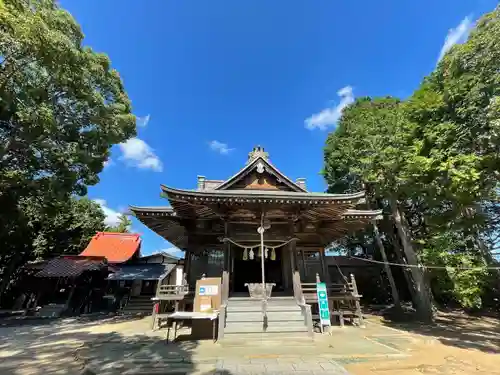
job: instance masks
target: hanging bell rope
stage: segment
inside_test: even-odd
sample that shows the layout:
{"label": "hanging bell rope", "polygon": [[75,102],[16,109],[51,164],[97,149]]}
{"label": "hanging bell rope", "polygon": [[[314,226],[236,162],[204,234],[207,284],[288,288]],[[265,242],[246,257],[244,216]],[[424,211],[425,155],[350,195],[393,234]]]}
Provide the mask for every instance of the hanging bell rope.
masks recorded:
{"label": "hanging bell rope", "polygon": [[299,239],[297,238],[292,238],[286,241],[282,241],[280,244],[272,246],[268,245],[262,250],[259,244],[252,246],[246,245],[236,242],[229,238],[223,238],[221,242],[229,242],[239,247],[244,249],[243,254],[243,260],[245,261],[249,259],[254,261],[255,253],[253,249],[258,249],[257,253],[257,257],[265,256],[265,259],[269,259],[269,250],[271,250],[270,259],[275,262],[276,258],[276,249],[286,245],[291,242]]}
{"label": "hanging bell rope", "polygon": [[[229,242],[243,249],[243,260],[254,260],[255,256],[255,251],[252,250],[257,248],[257,258],[263,256],[267,259],[271,258],[271,260],[276,260],[276,249],[286,245],[293,241],[297,241],[299,238],[291,238],[287,241],[283,241],[278,245],[273,246],[267,245],[264,249],[264,253],[260,247],[260,244],[252,246],[245,245],[232,240],[232,239],[226,237],[222,239],[222,242]],[[271,250],[271,254],[269,257],[269,250]]]}
{"label": "hanging bell rope", "polygon": [[[244,249],[246,248],[251,249],[255,249],[260,247],[260,244],[259,244],[252,246],[246,245],[236,242],[231,239],[226,237],[222,239],[222,242],[229,242],[239,247]],[[299,239],[297,238],[292,238],[286,241],[279,241],[282,243],[278,243],[280,244],[274,246],[266,245],[266,247],[272,250],[280,247],[284,246],[293,241],[297,241]]]}

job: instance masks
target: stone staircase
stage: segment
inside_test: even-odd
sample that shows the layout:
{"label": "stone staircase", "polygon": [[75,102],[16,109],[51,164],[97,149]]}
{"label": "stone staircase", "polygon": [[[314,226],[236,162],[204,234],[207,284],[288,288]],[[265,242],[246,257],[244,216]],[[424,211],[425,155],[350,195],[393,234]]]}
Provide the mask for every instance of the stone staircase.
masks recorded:
{"label": "stone staircase", "polygon": [[228,345],[235,346],[267,343],[268,344],[276,343],[293,346],[311,343],[312,345],[313,340],[308,331],[301,309],[296,303],[293,297],[275,297],[268,300],[267,305],[267,327],[264,327],[262,311],[262,301],[247,298],[233,297],[228,299],[226,318],[226,325],[224,331],[224,338],[221,342],[222,345]]}
{"label": "stone staircase", "polygon": [[122,310],[122,314],[139,315],[137,314],[147,315],[151,315],[153,307],[153,301],[151,300],[152,296],[134,296],[136,297],[131,297],[126,305]]}

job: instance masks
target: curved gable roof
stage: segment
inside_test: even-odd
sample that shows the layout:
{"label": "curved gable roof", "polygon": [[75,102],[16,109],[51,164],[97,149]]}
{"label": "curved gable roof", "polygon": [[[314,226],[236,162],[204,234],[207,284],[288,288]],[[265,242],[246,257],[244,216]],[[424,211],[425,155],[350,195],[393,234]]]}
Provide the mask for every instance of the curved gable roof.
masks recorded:
{"label": "curved gable roof", "polygon": [[273,165],[266,159],[261,156],[257,157],[238,172],[227,180],[222,183],[213,189],[216,190],[226,190],[238,182],[247,175],[253,171],[263,167],[266,172],[277,177],[279,180],[289,187],[291,191],[298,192],[307,192],[307,190],[294,182],[289,178],[282,173]]}

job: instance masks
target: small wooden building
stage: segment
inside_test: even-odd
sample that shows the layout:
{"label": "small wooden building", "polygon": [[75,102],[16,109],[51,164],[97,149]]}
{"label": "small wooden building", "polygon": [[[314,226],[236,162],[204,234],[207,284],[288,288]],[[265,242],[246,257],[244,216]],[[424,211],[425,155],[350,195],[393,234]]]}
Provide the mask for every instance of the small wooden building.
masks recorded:
{"label": "small wooden building", "polygon": [[55,258],[38,265],[39,271],[34,275],[37,280],[37,303],[45,306],[41,314],[57,315],[63,312],[74,314],[97,311],[105,309],[125,309],[131,312],[144,312],[151,313],[152,302],[151,298],[155,295],[160,279],[169,282],[175,282],[178,274],[182,274],[182,260],[165,253],[159,253],[147,256],[141,256],[141,239],[139,234],[100,232],[95,235],[81,254],[76,256],[63,256]]}

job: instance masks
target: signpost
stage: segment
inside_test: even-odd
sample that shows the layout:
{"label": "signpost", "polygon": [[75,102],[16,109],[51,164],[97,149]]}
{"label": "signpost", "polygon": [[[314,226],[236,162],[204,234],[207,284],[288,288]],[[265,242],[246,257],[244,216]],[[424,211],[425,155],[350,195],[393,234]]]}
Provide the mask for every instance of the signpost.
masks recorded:
{"label": "signpost", "polygon": [[328,305],[328,300],[326,284],[321,282],[317,284],[316,288],[317,290],[317,294],[319,310],[320,320],[321,331],[323,334],[323,327],[326,326],[330,327],[331,326],[329,306]]}

